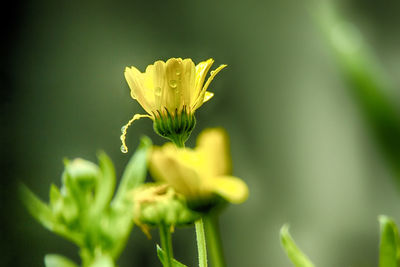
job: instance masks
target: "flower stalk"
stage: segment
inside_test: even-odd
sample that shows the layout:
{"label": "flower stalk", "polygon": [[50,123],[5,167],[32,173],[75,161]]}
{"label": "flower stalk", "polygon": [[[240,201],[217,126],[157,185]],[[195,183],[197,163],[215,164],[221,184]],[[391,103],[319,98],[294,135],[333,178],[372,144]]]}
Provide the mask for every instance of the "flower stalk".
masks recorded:
{"label": "flower stalk", "polygon": [[159,226],[160,240],[162,249],[164,250],[167,256],[167,259],[164,267],[173,267],[173,253],[172,242],[170,226],[166,225],[165,223],[161,223]]}
{"label": "flower stalk", "polygon": [[220,233],[217,214],[211,213],[204,216],[203,219],[205,228],[206,238],[208,244],[211,260],[214,267],[225,267],[226,265]]}
{"label": "flower stalk", "polygon": [[207,267],[207,252],[206,239],[205,235],[203,219],[200,218],[200,219],[195,222],[196,235],[198,252],[199,263],[199,267]]}

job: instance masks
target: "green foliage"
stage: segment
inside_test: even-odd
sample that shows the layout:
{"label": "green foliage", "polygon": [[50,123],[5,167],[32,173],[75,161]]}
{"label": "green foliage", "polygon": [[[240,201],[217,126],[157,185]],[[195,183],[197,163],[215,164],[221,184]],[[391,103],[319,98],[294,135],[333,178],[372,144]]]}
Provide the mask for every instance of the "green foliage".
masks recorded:
{"label": "green foliage", "polygon": [[[165,263],[169,260],[167,258],[167,254],[165,252],[161,247],[157,245],[157,255],[159,259],[163,265],[163,266],[167,266],[167,263]],[[183,264],[174,259],[172,259],[172,267],[185,267],[187,266]]]}
{"label": "green foliage", "polygon": [[400,241],[397,227],[394,221],[390,218],[386,216],[383,215],[379,216],[381,241],[380,239],[380,250],[379,267],[396,267],[400,266],[399,262],[400,256]]}
{"label": "green foliage", "polygon": [[368,43],[363,40],[363,36],[355,25],[343,18],[330,1],[317,2],[320,9],[316,10],[317,23],[321,28],[328,45],[332,50],[337,61],[338,69],[342,72],[343,76],[360,108],[360,110],[374,133],[376,139],[388,161],[396,173],[400,185],[400,141],[400,113],[398,108],[399,104],[398,100],[391,92],[395,92],[393,83],[377,59],[374,52],[369,47]]}
{"label": "green foliage", "polygon": [[[127,166],[114,199],[113,198],[116,178],[113,164],[109,157],[103,152],[98,154],[99,166],[91,162],[81,159],[76,159],[71,161],[65,160],[65,169],[62,176],[62,185],[61,189],[54,185],[50,187],[50,199],[49,204],[43,202],[22,183],[20,187],[20,195],[23,202],[33,217],[49,230],[73,242],[79,246],[83,266],[98,267],[105,267],[114,266],[114,262],[122,251],[133,225],[133,208],[131,191],[145,180],[147,169],[147,155],[152,142],[145,136],[141,141],[139,147]],[[45,260],[46,266],[76,266],[66,258],[56,255],[46,255]]]}
{"label": "green foliage", "polygon": [[288,256],[292,262],[296,267],[314,267],[314,265],[308,258],[297,246],[294,241],[289,232],[289,227],[288,225],[284,225],[281,229],[280,231],[280,235],[281,243]]}
{"label": "green foliage", "polygon": [[78,267],[78,265],[73,262],[69,259],[63,256],[55,254],[47,254],[44,259],[45,265],[45,267]]}

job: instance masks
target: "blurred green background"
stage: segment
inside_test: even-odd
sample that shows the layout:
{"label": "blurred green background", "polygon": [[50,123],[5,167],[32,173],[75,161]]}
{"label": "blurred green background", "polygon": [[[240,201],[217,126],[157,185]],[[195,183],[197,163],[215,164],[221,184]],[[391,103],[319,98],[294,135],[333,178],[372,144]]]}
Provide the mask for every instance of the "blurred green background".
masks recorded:
{"label": "blurred green background", "polygon": [[[1,227],[2,252],[0,262],[6,266],[43,266],[43,256],[48,253],[59,253],[79,261],[77,250],[73,245],[47,231],[30,216],[17,199],[15,191],[16,181],[22,181],[43,199],[47,201],[50,184],[61,185],[62,159],[80,157],[96,162],[96,152],[101,148],[112,157],[119,176],[142,135],[148,135],[157,145],[165,142],[153,133],[151,121],[144,119],[135,123],[129,130],[127,140],[131,153],[127,155],[120,152],[120,129],[134,113],[144,113],[138,103],[131,99],[123,74],[124,67],[134,65],[142,70],[156,60],[174,57],[191,58],[197,62],[213,57],[217,64],[228,64],[228,68],[220,73],[209,88],[216,96],[195,113],[198,122],[189,144],[193,146],[196,135],[205,127],[224,126],[230,134],[234,174],[248,182],[251,194],[247,202],[241,205],[231,205],[221,217],[221,226],[228,266],[292,266],[280,246],[279,229],[286,222],[290,223],[292,236],[318,267],[377,266],[379,237],[377,216],[382,213],[391,216],[400,223],[400,190],[395,181],[400,177],[396,170],[396,153],[400,153],[398,125],[376,123],[383,116],[376,116],[360,98],[362,94],[346,75],[346,71],[316,19],[324,15],[318,6],[324,1],[271,0],[267,1],[58,1],[38,0],[18,2],[1,13],[12,15],[5,25],[7,37],[4,62],[1,67],[2,87],[1,144],[2,148]],[[400,83],[400,5],[399,1],[345,0],[333,2],[343,16],[360,30],[366,44],[383,67],[385,75],[391,83],[384,92],[390,100],[398,104]],[[155,250],[156,234],[150,242],[138,228],[134,228],[130,241],[119,261],[120,266],[160,266]],[[177,229],[173,237],[176,258],[191,266],[197,266],[194,229]],[[396,119],[397,105],[387,113]]]}

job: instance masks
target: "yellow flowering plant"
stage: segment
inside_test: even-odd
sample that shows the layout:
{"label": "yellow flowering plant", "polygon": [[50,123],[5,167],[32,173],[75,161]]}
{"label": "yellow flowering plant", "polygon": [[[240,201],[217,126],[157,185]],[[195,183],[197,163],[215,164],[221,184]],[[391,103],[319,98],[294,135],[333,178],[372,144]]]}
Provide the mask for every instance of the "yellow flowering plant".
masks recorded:
{"label": "yellow flowering plant", "polygon": [[185,196],[189,202],[193,207],[202,208],[212,206],[215,201],[215,196],[219,196],[232,203],[242,203],[248,198],[248,189],[245,183],[240,179],[231,175],[231,160],[229,150],[228,134],[221,128],[215,128],[203,131],[199,136],[197,140],[197,145],[195,149],[183,148],[178,148],[173,143],[168,143],[161,147],[154,147],[151,154],[150,167],[150,172],[155,179],[168,183],[179,193]]}
{"label": "yellow flowering plant", "polygon": [[209,78],[205,81],[207,75],[214,61],[211,58],[196,65],[191,59],[171,58],[165,62],[160,60],[147,67],[144,73],[140,72],[135,66],[125,68],[125,77],[130,89],[130,96],[138,102],[148,114],[135,114],[129,122],[121,128],[122,133],[121,138],[122,144],[121,151],[127,153],[128,149],[125,143],[127,131],[128,127],[136,120],[145,117],[153,119],[155,132],[164,137],[182,146],[189,136],[195,125],[195,121],[194,113],[202,104],[212,98],[214,94],[207,91],[208,87],[214,78],[226,65],[221,65],[215,70],[210,72]]}
{"label": "yellow flowering plant", "polygon": [[206,77],[214,61],[210,59],[195,65],[191,59],[171,58],[165,62],[160,60],[147,67],[144,74],[134,67],[126,67],[125,76],[131,91],[131,97],[139,102],[147,114],[135,114],[129,122],[121,128],[122,134],[120,138],[122,142],[121,151],[127,154],[126,137],[128,127],[136,120],[147,117],[153,120],[153,126],[156,133],[172,142],[160,147],[153,147],[149,162],[150,174],[162,185],[145,185],[133,193],[135,219],[145,232],[148,225],[158,225],[162,247],[157,247],[158,256],[165,267],[184,266],[173,258],[170,226],[179,225],[179,218],[196,218],[185,214],[191,214],[187,208],[196,212],[201,212],[202,216],[195,221],[196,232],[200,266],[207,267],[206,235],[211,248],[210,252],[214,266],[225,266],[218,226],[217,209],[212,208],[224,206],[217,204],[232,203],[242,203],[248,198],[248,186],[240,179],[231,175],[232,166],[229,150],[229,141],[227,133],[222,128],[208,129],[202,132],[197,140],[197,145],[195,149],[185,148],[185,143],[194,128],[196,121],[194,113],[203,103],[213,97],[213,93],[207,91],[212,79],[227,65],[221,65],[215,70],[211,72],[206,82]]}

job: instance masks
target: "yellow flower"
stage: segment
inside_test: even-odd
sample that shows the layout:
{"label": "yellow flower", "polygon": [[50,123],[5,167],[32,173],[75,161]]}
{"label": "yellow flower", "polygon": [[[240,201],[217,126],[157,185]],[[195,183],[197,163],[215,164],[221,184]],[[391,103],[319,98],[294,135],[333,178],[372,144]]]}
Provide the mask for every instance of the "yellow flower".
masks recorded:
{"label": "yellow flower", "polygon": [[170,142],[161,147],[154,147],[152,153],[150,161],[150,171],[153,177],[157,180],[163,181],[174,187],[177,192],[182,194],[187,198],[188,202],[197,203],[202,206],[206,206],[211,203],[215,194],[232,203],[242,203],[248,198],[248,186],[240,179],[231,175],[231,160],[229,150],[229,143],[227,133],[222,129],[216,128],[204,130],[197,139],[197,146],[195,149],[179,148]]}
{"label": "yellow flower", "polygon": [[122,144],[121,151],[126,153],[128,149],[125,143],[127,128],[136,120],[144,117],[148,117],[154,121],[154,128],[157,133],[177,143],[184,143],[189,136],[195,124],[194,112],[205,102],[212,98],[213,93],[207,91],[209,85],[218,72],[223,69],[227,65],[221,65],[215,70],[210,72],[210,76],[205,83],[205,79],[210,68],[214,61],[212,58],[195,65],[191,59],[171,58],[165,62],[161,61],[157,61],[153,64],[148,66],[145,72],[141,73],[138,69],[132,66],[125,69],[125,77],[130,88],[131,92],[131,97],[139,102],[139,103],[148,114],[135,114],[129,122],[121,129],[122,133],[121,138]]}

